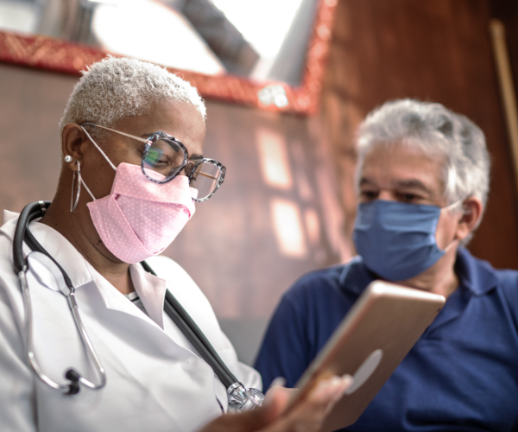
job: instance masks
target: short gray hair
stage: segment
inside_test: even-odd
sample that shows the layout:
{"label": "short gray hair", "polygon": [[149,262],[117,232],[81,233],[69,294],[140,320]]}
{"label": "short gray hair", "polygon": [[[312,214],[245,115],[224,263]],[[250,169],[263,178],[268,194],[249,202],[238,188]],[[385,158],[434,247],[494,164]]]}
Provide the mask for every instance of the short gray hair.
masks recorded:
{"label": "short gray hair", "polygon": [[[199,111],[204,120],[206,116],[206,107],[196,88],[181,78],[169,72],[165,68],[135,59],[109,56],[103,60],[92,65],[83,75],[75,87],[67,103],[63,117],[60,122],[60,137],[65,125],[69,123],[81,124],[85,122],[91,122],[110,127],[120,120],[127,117],[144,114],[154,103],[166,100],[190,103]],[[96,127],[97,136],[102,135]]]}
{"label": "short gray hair", "polygon": [[[380,143],[389,144],[399,142],[420,147],[424,152],[444,155],[446,160],[443,172],[443,181],[445,186],[444,195],[449,204],[470,196],[477,196],[485,206],[489,189],[489,180],[490,162],[484,135],[481,129],[466,117],[449,110],[439,103],[429,103],[406,99],[387,102],[370,113],[360,125],[357,136],[358,160],[357,174],[361,172],[366,153],[372,146]],[[357,175],[356,187],[359,179]]]}

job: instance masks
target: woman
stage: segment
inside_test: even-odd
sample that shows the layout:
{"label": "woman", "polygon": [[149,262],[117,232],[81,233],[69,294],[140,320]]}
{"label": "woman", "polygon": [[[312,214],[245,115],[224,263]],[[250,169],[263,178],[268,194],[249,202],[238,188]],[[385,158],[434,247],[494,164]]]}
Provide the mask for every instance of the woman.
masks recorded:
{"label": "woman", "polygon": [[[24,431],[95,431],[99,430],[150,431],[194,431],[205,425],[204,431],[231,430],[235,431],[316,429],[327,411],[348,385],[348,381],[336,378],[326,382],[304,403],[287,415],[281,414],[288,400],[287,390],[278,388],[267,394],[266,407],[249,413],[219,416],[227,409],[226,389],[163,310],[166,289],[172,292],[202,330],[233,374],[247,387],[260,387],[260,378],[256,371],[238,362],[235,351],[220,329],[208,301],[187,274],[174,262],[164,257],[154,257],[168,246],[195,212],[195,202],[210,198],[224,180],[224,167],[216,161],[203,159],[205,107],[196,90],[186,82],[159,67],[135,60],[108,58],[92,66],[78,82],[69,100],[60,125],[63,163],[56,194],[49,209],[41,220],[29,226],[35,238],[68,275],[74,287],[83,323],[106,372],[107,384],[99,390],[81,388],[78,395],[64,395],[35,378],[27,362],[26,319],[18,280],[13,270],[12,252],[17,216],[6,211],[0,237],[0,334],[2,350],[0,357],[0,416],[3,430]],[[43,372],[56,382],[64,382],[63,373],[71,367],[95,385],[104,383],[81,343],[65,299],[56,287],[57,283],[41,264],[30,261],[27,277],[33,305],[33,351]],[[158,276],[149,273],[139,263],[144,259]]]}

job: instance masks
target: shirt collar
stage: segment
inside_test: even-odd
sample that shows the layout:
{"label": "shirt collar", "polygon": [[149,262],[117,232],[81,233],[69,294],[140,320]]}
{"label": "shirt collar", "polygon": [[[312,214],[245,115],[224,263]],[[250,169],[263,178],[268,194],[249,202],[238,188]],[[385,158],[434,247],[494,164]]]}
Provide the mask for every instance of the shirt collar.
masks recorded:
{"label": "shirt collar", "polygon": [[[455,271],[459,279],[459,286],[469,289],[473,294],[478,296],[483,295],[498,285],[498,280],[494,270],[488,262],[475,259],[465,247],[458,247],[455,265]],[[376,276],[367,269],[360,256],[355,256],[348,264],[343,267],[339,280],[341,287],[349,292],[353,292],[359,295],[370,283],[376,279]]]}
{"label": "shirt collar", "polygon": [[478,260],[471,255],[467,249],[463,247],[459,247],[457,253],[457,257],[455,265],[455,271],[459,279],[459,285],[468,289],[475,295],[480,296],[485,294],[494,288],[498,285],[498,279],[493,268],[491,266],[487,261]]}
{"label": "shirt collar", "polygon": [[376,279],[375,275],[368,270],[364,264],[362,258],[359,256],[354,256],[348,264],[344,266],[339,279],[340,286],[350,292],[360,295],[369,284]]}

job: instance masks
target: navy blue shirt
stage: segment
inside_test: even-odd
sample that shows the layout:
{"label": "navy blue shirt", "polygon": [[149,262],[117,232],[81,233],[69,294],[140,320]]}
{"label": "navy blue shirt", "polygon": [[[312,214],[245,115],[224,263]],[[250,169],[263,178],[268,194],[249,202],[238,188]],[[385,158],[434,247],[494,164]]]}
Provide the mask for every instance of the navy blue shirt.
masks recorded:
{"label": "navy blue shirt", "polygon": [[[495,270],[487,262],[476,259],[465,249],[459,248],[455,268],[460,283],[458,289],[451,294],[442,310],[357,421],[345,431],[518,431],[518,272],[510,270]],[[268,387],[273,379],[279,376],[286,377],[288,388],[293,386],[325,343],[367,285],[374,279],[374,275],[367,270],[361,258],[357,257],[347,264],[313,272],[302,277],[283,297],[271,321],[255,366],[262,376],[264,389]]]}

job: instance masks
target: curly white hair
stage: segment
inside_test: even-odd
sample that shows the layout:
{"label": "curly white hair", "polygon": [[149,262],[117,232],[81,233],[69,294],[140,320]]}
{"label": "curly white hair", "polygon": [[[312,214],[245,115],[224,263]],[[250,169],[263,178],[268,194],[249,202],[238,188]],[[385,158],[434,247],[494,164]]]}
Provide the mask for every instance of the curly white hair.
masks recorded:
{"label": "curly white hair", "polygon": [[[68,101],[62,118],[60,122],[60,137],[65,125],[69,123],[81,124],[88,121],[109,127],[116,123],[120,119],[145,113],[154,103],[165,100],[185,102],[192,104],[200,113],[202,117],[206,119],[206,107],[196,88],[186,81],[162,67],[132,58],[118,58],[109,56],[99,62],[95,63],[85,71],[73,91]],[[97,127],[94,132],[99,136],[104,134]]]}

